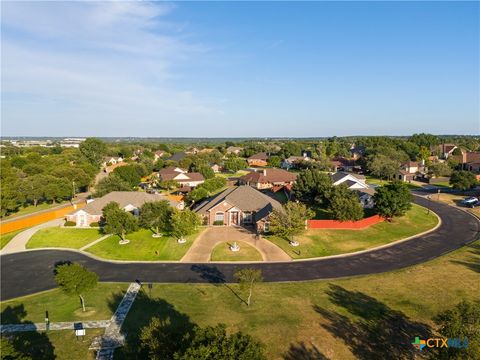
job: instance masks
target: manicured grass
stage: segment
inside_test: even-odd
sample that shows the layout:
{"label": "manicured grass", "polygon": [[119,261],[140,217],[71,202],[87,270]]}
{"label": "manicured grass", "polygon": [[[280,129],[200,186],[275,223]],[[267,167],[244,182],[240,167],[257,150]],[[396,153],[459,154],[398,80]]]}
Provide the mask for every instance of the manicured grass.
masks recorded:
{"label": "manicured grass", "polygon": [[103,235],[99,229],[83,229],[69,228],[53,227],[38,230],[31,238],[28,242],[26,246],[28,249],[45,247],[61,247],[78,249],[98,239]]}
{"label": "manicured grass", "polygon": [[199,231],[186,237],[187,242],[179,245],[175,237],[165,235],[159,238],[153,238],[150,230],[143,229],[126,236],[130,243],[123,245],[118,244],[120,239],[117,235],[113,235],[107,238],[93,246],[87,249],[87,251],[100,257],[108,259],[123,260],[143,260],[147,261],[164,260],[179,260],[183,257],[198,235]]}
{"label": "manicured grass", "polygon": [[366,178],[366,182],[367,184],[378,185],[384,185],[389,183],[389,181],[387,180],[377,178],[370,175],[367,175]]}
{"label": "manicured grass", "polygon": [[[77,339],[74,330],[68,330],[44,332],[37,332],[15,333],[15,338],[18,343],[23,345],[18,350],[28,353],[32,353],[32,359],[49,359],[88,360],[95,360],[95,352],[88,349],[95,337],[103,334],[105,329],[87,329],[84,337]],[[27,348],[22,344],[28,344]]]}
{"label": "manicured grass", "polygon": [[3,219],[12,219],[19,216],[31,214],[36,212],[53,208],[61,205],[67,203],[67,201],[64,202],[52,204],[46,203],[41,203],[36,206],[31,205],[24,207],[21,208],[16,212],[2,218]]}
{"label": "manicured grass", "polygon": [[358,251],[382,245],[414,235],[432,228],[438,223],[437,217],[426,209],[414,204],[411,210],[408,211],[406,215],[400,218],[396,218],[391,222],[385,221],[362,230],[338,230],[310,229],[303,235],[296,238],[300,245],[294,248],[285,240],[275,236],[268,236],[266,238],[279,246],[293,258],[303,258],[327,256]]}
{"label": "manicured grass", "polygon": [[224,242],[216,245],[211,254],[211,261],[263,261],[261,254],[253,247],[245,242],[238,241],[236,242],[240,247],[240,251],[234,252],[230,250],[229,246],[233,244],[232,242]]}
{"label": "manicured grass", "polygon": [[468,211],[469,212],[479,217],[480,217],[480,207],[470,208],[461,205],[461,201],[470,196],[469,195],[449,194],[445,193],[441,193],[439,194],[434,194],[430,195],[430,199],[434,201],[438,201],[452,206],[456,206]]}
{"label": "manicured grass", "polygon": [[[225,323],[229,331],[241,330],[264,342],[267,359],[283,359],[286,352],[298,346],[299,353],[289,359],[322,359],[321,354],[332,360],[357,359],[372,359],[414,358],[409,345],[415,336],[422,336],[426,330],[436,330],[431,319],[440,312],[449,309],[462,300],[480,300],[478,285],[480,281],[480,240],[475,243],[445,256],[427,263],[389,273],[338,280],[289,283],[271,283],[257,284],[253,291],[252,304],[249,308],[239,299],[245,299],[247,293],[235,284],[154,284],[151,295],[146,287],[138,296],[126,320],[123,329],[128,335],[127,340],[130,348],[138,352],[138,331],[149,322],[152,316],[168,319],[174,329],[189,328],[195,324],[203,326]],[[17,300],[27,309],[38,312],[37,319],[42,319],[44,308],[53,309],[64,301],[72,301],[65,298],[57,299],[58,290]],[[118,303],[127,285],[103,284],[104,295],[94,305],[100,307],[100,301]],[[315,346],[314,357],[301,357],[301,342],[309,349]],[[118,349],[115,354],[115,359],[133,359],[126,349]],[[56,342],[57,351],[66,351],[72,342]],[[67,320],[80,320],[71,312]],[[2,308],[13,303],[2,303]]]}
{"label": "manicured grass", "polygon": [[4,249],[2,248],[7,245],[13,238],[14,237],[19,233],[26,230],[27,229],[22,229],[16,231],[10,232],[6,234],[0,235],[0,249]]}
{"label": "manicured grass", "polygon": [[246,170],[240,170],[234,173],[228,173],[230,172],[224,173],[216,173],[215,176],[222,177],[227,179],[233,177],[240,177],[248,173],[248,171]]}
{"label": "manicured grass", "polygon": [[2,312],[1,323],[5,324],[25,322],[44,322],[45,310],[49,310],[49,317],[51,322],[55,322],[81,320],[109,320],[119,303],[120,298],[115,295],[124,294],[129,284],[98,283],[96,287],[84,294],[85,302],[87,309],[86,313],[82,312],[81,305],[79,297],[67,295],[58,289],[53,290],[40,293],[36,295],[24,297],[2,302],[0,306]]}

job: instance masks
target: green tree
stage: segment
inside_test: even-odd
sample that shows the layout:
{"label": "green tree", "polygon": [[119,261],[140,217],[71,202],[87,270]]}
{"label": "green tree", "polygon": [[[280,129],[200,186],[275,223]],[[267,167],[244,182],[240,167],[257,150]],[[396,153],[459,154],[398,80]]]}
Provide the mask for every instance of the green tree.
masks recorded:
{"label": "green tree", "polygon": [[271,156],[270,158],[269,156],[268,162],[269,166],[274,167],[280,167],[282,162],[282,159],[278,156]]}
{"label": "green tree", "polygon": [[126,182],[122,179],[116,175],[111,174],[106,177],[100,180],[95,186],[95,190],[94,197],[101,197],[113,191],[128,191],[132,190],[131,185]]}
{"label": "green tree", "polygon": [[220,324],[216,326],[208,326],[205,328],[195,327],[193,338],[190,345],[183,354],[176,354],[174,360],[211,360],[215,359],[230,360],[266,360],[261,343],[254,339],[250,335],[239,332],[228,335],[224,324]]}
{"label": "green tree", "polygon": [[348,189],[346,185],[342,184],[334,187],[332,192],[330,196],[330,200],[329,209],[333,215],[334,219],[341,221],[355,221],[360,220],[363,216],[364,212],[357,195],[354,191]]}
{"label": "green tree", "polygon": [[160,237],[161,233],[169,230],[169,225],[172,209],[167,200],[162,201],[152,202],[148,202],[143,204],[140,210],[140,216],[139,220],[140,226],[150,229],[154,229],[156,235]]}
{"label": "green tree", "polygon": [[199,216],[194,212],[188,209],[182,211],[175,209],[173,209],[170,223],[172,232],[178,239],[182,239],[186,236],[194,233],[198,227],[201,223]]}
{"label": "green tree", "polygon": [[244,159],[236,157],[234,157],[226,160],[224,166],[225,170],[233,172],[236,172],[240,170],[245,169],[247,164],[246,163]]}
{"label": "green tree", "polygon": [[275,234],[287,240],[291,240],[292,236],[302,234],[306,229],[306,221],[314,216],[314,212],[301,203],[292,202],[290,201],[285,204],[281,209],[274,209],[269,218],[270,224],[270,231]]}
{"label": "green tree", "polygon": [[196,203],[208,197],[209,195],[209,191],[204,188],[198,186],[190,192],[187,197],[187,201],[190,203]]}
{"label": "green tree", "polygon": [[20,181],[19,186],[20,191],[28,202],[30,202],[36,207],[39,201],[43,198],[44,190],[45,185],[48,184],[48,180],[42,173],[37,175],[33,175],[25,178]]}
{"label": "green tree", "polygon": [[467,190],[474,187],[477,183],[477,181],[475,176],[472,172],[460,170],[461,171],[454,171],[451,175],[450,179],[450,183],[453,187],[454,188],[460,190]]}
{"label": "green tree", "polygon": [[55,280],[60,289],[67,294],[79,296],[84,313],[85,311],[85,300],[83,294],[97,285],[98,278],[97,274],[88,270],[78,263],[68,263],[56,267],[55,272]]}
{"label": "green tree", "polygon": [[327,205],[328,201],[329,195],[332,190],[333,183],[329,175],[316,169],[308,169],[301,172],[298,176],[296,182],[293,187],[292,191],[295,197],[301,201],[311,204]]}
{"label": "green tree", "polygon": [[462,342],[467,338],[468,346],[464,348],[457,348],[449,346],[448,348],[440,348],[431,357],[440,360],[446,359],[471,360],[477,359],[480,352],[480,302],[474,302],[462,301],[452,309],[443,312],[437,315],[434,319],[435,323],[439,326],[439,331],[441,335],[447,338],[459,338]]}
{"label": "green tree", "polygon": [[124,242],[126,234],[136,231],[138,227],[137,219],[131,213],[127,212],[120,208],[118,203],[114,202],[111,202],[102,209],[103,213],[103,217],[102,221],[104,225],[104,230],[106,233],[117,234]]}
{"label": "green tree", "polygon": [[203,165],[198,167],[197,171],[202,174],[205,179],[210,179],[215,177],[215,174],[213,170],[210,166],[206,165]]}
{"label": "green tree", "polygon": [[445,162],[441,163],[435,163],[429,166],[428,167],[428,172],[436,177],[450,176],[452,172],[452,170],[450,166]]}
{"label": "green tree", "polygon": [[104,142],[96,138],[88,138],[80,144],[79,149],[80,151],[91,164],[98,166],[101,162],[106,153],[107,148]]}
{"label": "green tree", "polygon": [[136,186],[140,183],[142,174],[144,174],[144,171],[142,171],[142,167],[136,164],[132,164],[132,165],[121,166],[114,169],[113,174],[117,176],[126,182],[132,187]]}
{"label": "green tree", "polygon": [[57,178],[53,176],[47,175],[46,174],[45,178],[47,182],[43,188],[43,196],[46,201],[52,201],[52,203],[70,198],[72,197],[72,184],[66,179]]}
{"label": "green tree", "polygon": [[234,277],[237,279],[240,284],[241,288],[248,290],[248,296],[246,302],[247,306],[250,306],[251,300],[252,295],[255,284],[263,281],[262,275],[262,271],[260,269],[248,268],[244,268],[239,270],[234,273]]}
{"label": "green tree", "polygon": [[395,216],[402,216],[411,208],[413,199],[408,187],[405,183],[396,181],[389,184],[384,185],[377,188],[374,197],[375,204],[379,215],[389,219]]}
{"label": "green tree", "polygon": [[385,179],[389,179],[393,178],[396,173],[398,169],[400,164],[398,161],[391,158],[385,155],[380,154],[376,155],[368,156],[367,163],[367,168],[370,173],[374,176]]}

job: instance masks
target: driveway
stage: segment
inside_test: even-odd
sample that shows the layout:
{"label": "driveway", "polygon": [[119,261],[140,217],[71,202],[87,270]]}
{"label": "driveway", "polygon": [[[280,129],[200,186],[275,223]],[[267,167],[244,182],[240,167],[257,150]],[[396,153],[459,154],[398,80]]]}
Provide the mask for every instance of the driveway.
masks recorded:
{"label": "driveway", "polygon": [[399,269],[425,262],[460,248],[478,239],[480,232],[480,222],[476,217],[456,208],[443,204],[433,202],[421,197],[416,196],[414,202],[430,209],[442,218],[442,223],[436,230],[388,247],[376,249],[362,253],[333,258],[269,263],[263,262],[247,265],[240,263],[200,263],[194,264],[165,262],[147,263],[115,263],[97,260],[80,253],[71,251],[53,250],[26,251],[18,253],[0,256],[1,272],[1,286],[0,299],[5,300],[35,293],[56,287],[53,275],[55,263],[68,260],[80,263],[99,275],[100,281],[107,282],[130,282],[137,279],[143,282],[174,283],[194,283],[231,282],[235,281],[233,274],[239,269],[246,266],[262,270],[264,281],[268,282],[328,279],[380,273]]}
{"label": "driveway", "polygon": [[246,228],[241,227],[219,226],[214,226],[208,228],[198,237],[188,251],[181,260],[181,262],[206,262],[210,261],[211,253],[216,245],[223,242],[228,242],[241,241],[247,243],[257,249],[262,256],[264,261],[287,261],[291,260],[290,256],[277,246],[269,241],[262,239],[256,239],[255,234]]}

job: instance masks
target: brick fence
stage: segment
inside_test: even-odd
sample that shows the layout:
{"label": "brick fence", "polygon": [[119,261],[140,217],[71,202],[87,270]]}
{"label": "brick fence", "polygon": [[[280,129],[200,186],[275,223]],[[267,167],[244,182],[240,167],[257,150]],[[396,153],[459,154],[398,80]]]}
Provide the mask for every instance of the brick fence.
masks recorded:
{"label": "brick fence", "polygon": [[307,220],[307,227],[310,229],[350,229],[354,230],[363,229],[375,224],[379,223],[384,221],[384,218],[378,215],[376,215],[357,221],[347,221],[343,222],[336,220]]}

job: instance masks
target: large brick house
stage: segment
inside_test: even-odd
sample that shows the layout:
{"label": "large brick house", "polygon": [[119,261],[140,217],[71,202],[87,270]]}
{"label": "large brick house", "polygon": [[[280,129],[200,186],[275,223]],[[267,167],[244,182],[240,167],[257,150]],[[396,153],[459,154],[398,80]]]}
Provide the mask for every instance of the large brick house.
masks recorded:
{"label": "large brick house", "polygon": [[281,204],[277,201],[250,186],[238,186],[229,188],[217,195],[200,204],[194,211],[204,218],[204,224],[209,225],[239,226],[246,225],[253,225],[258,232],[268,232],[269,228],[269,214],[276,208],[281,209]]}
{"label": "large brick house", "polygon": [[246,159],[249,166],[262,167],[269,165],[268,164],[268,154],[264,152],[260,153],[258,153],[253,155]]}
{"label": "large brick house", "polygon": [[273,188],[275,186],[288,186],[293,185],[296,179],[297,174],[281,169],[275,168],[268,168],[258,171],[253,171],[243,176],[238,179],[240,185],[249,185],[254,187],[260,190]]}
{"label": "large brick house", "polygon": [[102,210],[109,202],[116,202],[125,211],[130,212],[135,215],[139,215],[139,210],[144,203],[160,201],[164,200],[168,201],[171,206],[181,210],[185,207],[183,201],[175,201],[165,196],[156,194],[150,194],[142,192],[128,191],[115,191],[109,193],[101,198],[95,199],[87,204],[84,208],[83,208],[65,216],[67,221],[75,222],[77,227],[89,227],[91,223],[96,223],[100,221],[102,214]]}

